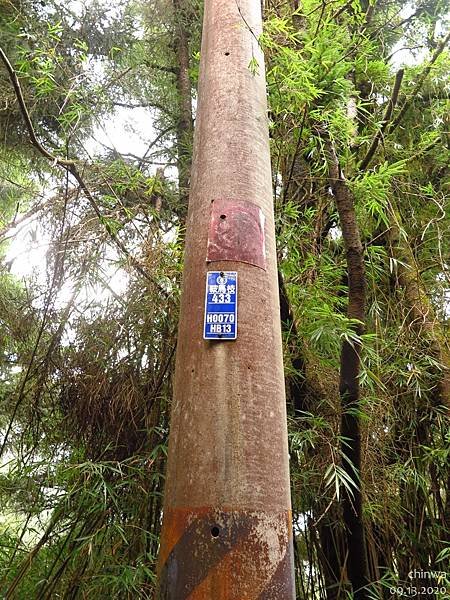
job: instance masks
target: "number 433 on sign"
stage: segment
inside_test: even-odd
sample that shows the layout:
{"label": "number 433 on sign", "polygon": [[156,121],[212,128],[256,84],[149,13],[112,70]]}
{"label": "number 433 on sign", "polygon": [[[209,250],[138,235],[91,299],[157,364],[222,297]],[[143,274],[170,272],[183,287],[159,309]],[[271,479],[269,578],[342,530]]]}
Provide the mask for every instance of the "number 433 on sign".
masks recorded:
{"label": "number 433 on sign", "polygon": [[203,335],[204,339],[234,340],[237,336],[237,272],[233,271],[211,271],[207,273],[206,281],[204,330]]}

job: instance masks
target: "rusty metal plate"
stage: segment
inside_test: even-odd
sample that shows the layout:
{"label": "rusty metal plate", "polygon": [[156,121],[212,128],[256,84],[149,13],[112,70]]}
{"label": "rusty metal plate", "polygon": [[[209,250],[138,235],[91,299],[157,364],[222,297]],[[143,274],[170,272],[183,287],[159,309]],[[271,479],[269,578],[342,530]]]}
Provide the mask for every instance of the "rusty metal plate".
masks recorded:
{"label": "rusty metal plate", "polygon": [[227,199],[216,199],[212,201],[210,225],[208,235],[207,262],[222,261],[234,261],[248,263],[266,270],[264,215],[260,207],[253,203],[245,200]]}

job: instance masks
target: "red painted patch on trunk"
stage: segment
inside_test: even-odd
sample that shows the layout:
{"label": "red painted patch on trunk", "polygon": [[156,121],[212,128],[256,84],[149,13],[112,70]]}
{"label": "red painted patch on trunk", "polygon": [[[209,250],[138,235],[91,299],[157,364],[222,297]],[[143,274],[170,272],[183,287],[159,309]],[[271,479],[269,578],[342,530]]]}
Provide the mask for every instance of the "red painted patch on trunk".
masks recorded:
{"label": "red painted patch on trunk", "polygon": [[211,206],[211,217],[208,236],[207,257],[207,262],[222,261],[230,261],[245,262],[266,270],[264,220],[264,215],[260,207],[253,203],[245,200],[229,199],[214,199]]}

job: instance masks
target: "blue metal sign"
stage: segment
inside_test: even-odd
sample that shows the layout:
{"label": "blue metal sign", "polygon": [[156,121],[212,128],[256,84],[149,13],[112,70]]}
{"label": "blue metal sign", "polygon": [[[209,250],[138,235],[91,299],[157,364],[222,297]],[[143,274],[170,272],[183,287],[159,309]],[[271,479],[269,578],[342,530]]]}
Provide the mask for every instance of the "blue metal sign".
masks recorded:
{"label": "blue metal sign", "polygon": [[237,338],[237,272],[225,271],[211,271],[207,273],[206,283],[205,306],[204,331],[203,335],[204,339],[210,339],[233,340]]}

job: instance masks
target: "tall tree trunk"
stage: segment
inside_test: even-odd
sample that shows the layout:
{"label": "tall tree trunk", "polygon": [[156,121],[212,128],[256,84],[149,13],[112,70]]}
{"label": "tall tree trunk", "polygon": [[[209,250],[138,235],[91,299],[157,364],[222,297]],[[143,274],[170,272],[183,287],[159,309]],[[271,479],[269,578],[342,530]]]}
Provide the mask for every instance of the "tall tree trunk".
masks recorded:
{"label": "tall tree trunk", "polygon": [[[369,597],[365,586],[369,584],[368,566],[362,510],[361,443],[361,430],[359,414],[360,404],[359,374],[361,345],[356,341],[343,340],[341,351],[340,374],[340,392],[342,407],[341,434],[343,441],[341,449],[343,458],[342,466],[348,478],[356,483],[351,494],[346,487],[343,491],[343,514],[347,532],[348,549],[347,570],[352,586],[355,600],[364,600]],[[348,279],[348,318],[358,320],[353,329],[357,336],[361,336],[364,331],[366,286],[363,249],[356,217],[353,197],[345,181],[332,143],[328,141],[329,169],[346,252]]]}
{"label": "tall tree trunk", "polygon": [[[198,106],[186,239],[186,248],[177,351],[159,567],[161,598],[212,600],[253,597],[263,600],[294,600],[293,555],[286,417],[268,129],[263,55],[256,38],[261,32],[260,0],[205,0]],[[211,271],[238,271],[238,333],[236,341],[202,339],[204,313],[206,272]],[[217,255],[207,263],[208,235],[220,221],[223,226],[213,238]],[[253,257],[266,256],[261,267],[243,260],[241,248],[248,247]],[[252,57],[259,62],[259,73],[252,72],[248,66]],[[212,219],[220,202],[220,213]],[[265,248],[260,234],[265,231]],[[226,254],[230,246],[235,254]]]}

